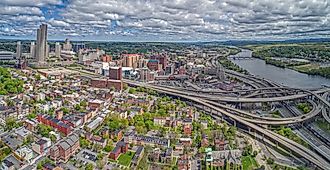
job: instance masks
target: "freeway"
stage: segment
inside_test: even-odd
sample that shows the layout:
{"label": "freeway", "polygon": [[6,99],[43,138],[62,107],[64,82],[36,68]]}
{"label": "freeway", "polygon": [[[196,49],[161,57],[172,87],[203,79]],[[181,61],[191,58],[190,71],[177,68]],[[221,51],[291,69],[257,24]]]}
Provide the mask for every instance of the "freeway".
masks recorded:
{"label": "freeway", "polygon": [[[228,102],[239,103],[250,103],[271,102],[275,102],[292,100],[300,98],[303,98],[310,95],[313,95],[318,98],[324,103],[329,106],[325,99],[323,99],[319,96],[316,95],[318,94],[330,91],[330,89],[325,88],[323,89],[319,89],[316,91],[312,91],[308,89],[299,89],[287,87],[264,87],[256,89],[245,90],[229,91],[197,90],[186,90],[182,88],[167,86],[158,86],[160,87],[167,88],[182,94],[187,94],[191,96],[201,97],[205,99],[216,101]],[[250,98],[250,96],[241,97],[221,96],[212,95],[204,94],[205,93],[233,93],[262,91],[263,90],[293,90],[298,91],[305,92],[305,94],[298,94],[285,96],[275,97],[261,98],[263,97],[254,98]],[[276,92],[271,92],[274,94],[279,93],[284,93],[283,91],[280,91]],[[257,95],[257,93],[253,93],[253,95]]]}
{"label": "freeway", "polygon": [[[314,92],[307,90],[303,90],[292,88],[289,89],[299,90],[305,92],[304,94],[300,94],[285,96],[278,97],[262,98],[254,98],[236,97],[220,96],[208,95],[197,93],[188,92],[180,90],[178,90],[175,88],[170,88],[172,89],[167,88],[167,90],[180,94],[188,95],[192,97],[197,97],[209,100],[216,101],[239,103],[252,103],[271,102],[276,102],[292,100],[300,98],[303,98],[308,96],[313,95],[318,98],[324,103],[330,107],[330,104],[324,99],[317,94],[324,93],[330,91],[330,89],[321,89]],[[150,87],[163,89],[166,87],[162,87],[151,85],[149,85]],[[131,81],[129,80],[123,80],[126,81]]]}
{"label": "freeway", "polygon": [[169,90],[165,89],[153,88],[152,86],[142,83],[135,82],[126,80],[123,81],[126,83],[135,86],[140,86],[152,89],[161,93],[179,97],[184,98],[203,105],[214,110],[222,114],[217,116],[221,116],[223,114],[240,123],[252,129],[277,142],[289,149],[293,152],[303,157],[314,164],[318,167],[322,169],[328,169],[330,168],[330,164],[328,162],[318,155],[310,150],[299,144],[282,136],[271,131],[249,122],[241,119],[242,118],[238,116],[230,113],[224,110],[207,103],[197,98],[181,94],[178,94]]}
{"label": "freeway", "polygon": [[[308,129],[304,126],[294,125],[294,132],[295,132],[301,137],[315,150],[319,153],[325,158],[329,161],[330,161],[330,150],[328,147],[327,143],[326,143],[321,140],[316,136]],[[291,115],[292,112],[293,114],[294,115],[301,115],[302,113],[295,107],[291,105],[285,105],[286,107],[291,113],[288,113],[290,117]],[[315,102],[314,102],[310,102],[315,108],[316,104]],[[297,127],[298,126],[300,127]]]}
{"label": "freeway", "polygon": [[[326,112],[328,111],[324,108],[322,111],[322,115],[329,124],[330,122],[330,120],[329,113]],[[324,93],[322,97],[322,99],[323,97],[326,101],[329,94],[328,93]]]}
{"label": "freeway", "polygon": [[303,122],[312,118],[319,114],[321,112],[321,108],[322,107],[313,105],[313,109],[308,114],[295,116],[294,117],[280,118],[262,117],[245,111],[227,106],[222,104],[210,101],[204,100],[203,101],[208,103],[226,110],[227,111],[233,113],[233,114],[238,113],[241,118],[242,119],[248,121],[252,123],[267,125],[282,125],[293,124]]}
{"label": "freeway", "polygon": [[237,103],[252,103],[271,102],[276,102],[292,100],[300,98],[303,98],[311,95],[311,94],[315,95],[316,94],[323,93],[329,91],[330,91],[330,89],[322,89],[315,92],[310,93],[310,91],[309,90],[308,94],[300,94],[285,96],[276,97],[262,98],[247,98],[239,97],[241,98],[235,97],[220,96],[202,95],[201,94],[197,95],[191,94],[190,96],[197,96],[201,97],[205,99],[216,101],[230,102]]}

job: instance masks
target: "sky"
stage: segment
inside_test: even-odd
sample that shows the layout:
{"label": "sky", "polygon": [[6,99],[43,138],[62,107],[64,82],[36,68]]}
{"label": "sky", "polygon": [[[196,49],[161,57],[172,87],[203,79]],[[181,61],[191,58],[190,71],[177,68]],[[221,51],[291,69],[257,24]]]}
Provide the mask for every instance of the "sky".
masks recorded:
{"label": "sky", "polygon": [[330,38],[330,0],[0,0],[0,38],[13,39],[35,39],[37,27],[42,23],[48,23],[48,39],[61,40],[68,38],[75,40],[129,41],[210,41],[233,40],[275,40],[309,38]]}

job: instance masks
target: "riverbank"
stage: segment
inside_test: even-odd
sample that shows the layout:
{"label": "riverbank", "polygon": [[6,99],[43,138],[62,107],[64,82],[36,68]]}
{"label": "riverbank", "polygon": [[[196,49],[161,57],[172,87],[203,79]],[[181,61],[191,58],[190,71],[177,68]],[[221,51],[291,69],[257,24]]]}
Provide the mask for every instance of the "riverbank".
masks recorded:
{"label": "riverbank", "polygon": [[[330,51],[327,44],[284,44],[286,45],[280,44],[275,45],[250,46],[244,47],[252,51],[252,57],[262,59],[268,64],[278,67],[291,69],[308,75],[315,75],[323,77],[330,79],[330,67],[322,67],[317,64],[316,63],[323,63],[329,61]],[[312,62],[302,62],[292,59],[296,59],[303,60],[307,60]],[[310,64],[314,63],[316,64]]]}
{"label": "riverbank", "polygon": [[[265,58],[265,63],[268,64],[278,67],[282,68],[286,68],[290,69],[309,75],[316,75],[324,77],[330,79],[330,67],[320,67],[319,65],[315,64],[311,64],[302,62],[298,63],[284,62],[279,60],[275,60],[270,58]],[[261,58],[257,57],[260,59],[263,59]]]}
{"label": "riverbank", "polygon": [[[330,86],[330,79],[324,77],[318,76],[310,76],[306,74],[287,68],[281,68],[270,64],[266,64],[264,60],[258,58],[250,59],[242,59],[236,60],[230,57],[229,60],[243,69],[248,71],[250,74],[264,78],[268,79],[277,83],[287,86],[297,88],[319,88],[323,86],[321,85],[326,85]],[[252,57],[252,51],[244,49],[242,49],[242,52],[236,55],[239,56]]]}

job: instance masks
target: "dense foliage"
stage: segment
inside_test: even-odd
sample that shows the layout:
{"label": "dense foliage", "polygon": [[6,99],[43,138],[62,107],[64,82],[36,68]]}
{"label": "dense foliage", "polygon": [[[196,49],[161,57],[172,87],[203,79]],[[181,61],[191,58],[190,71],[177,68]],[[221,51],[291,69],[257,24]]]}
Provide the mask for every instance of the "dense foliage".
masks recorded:
{"label": "dense foliage", "polygon": [[330,45],[328,44],[294,44],[292,45],[282,45],[264,46],[255,48],[253,52],[253,56],[256,57],[264,59],[265,58],[277,57],[288,58],[302,58],[307,59],[312,61],[316,61],[320,62],[325,61],[329,61],[330,59]]}
{"label": "dense foliage", "polygon": [[9,69],[7,68],[0,67],[0,95],[14,94],[23,92],[23,82],[22,80],[13,78],[11,74],[10,73]]}

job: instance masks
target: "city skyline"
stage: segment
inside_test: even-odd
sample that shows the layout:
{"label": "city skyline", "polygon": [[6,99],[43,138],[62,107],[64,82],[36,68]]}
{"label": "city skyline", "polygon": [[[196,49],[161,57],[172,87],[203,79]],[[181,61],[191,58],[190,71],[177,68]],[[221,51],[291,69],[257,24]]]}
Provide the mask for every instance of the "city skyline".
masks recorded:
{"label": "city skyline", "polygon": [[308,1],[299,1],[293,0],[289,2],[280,0],[274,1],[261,0],[257,1],[243,2],[235,0],[218,1],[202,0],[192,0],[188,1],[180,0],[172,2],[166,1],[117,1],[104,1],[76,0],[71,1],[63,0],[5,0],[0,2],[1,7],[0,17],[0,39],[28,39],[33,40],[36,35],[35,31],[38,25],[45,23],[49,25],[49,40],[59,40],[67,37],[73,40],[130,41],[211,41],[244,39],[245,40],[274,40],[316,38],[329,38],[330,7],[326,0]]}

